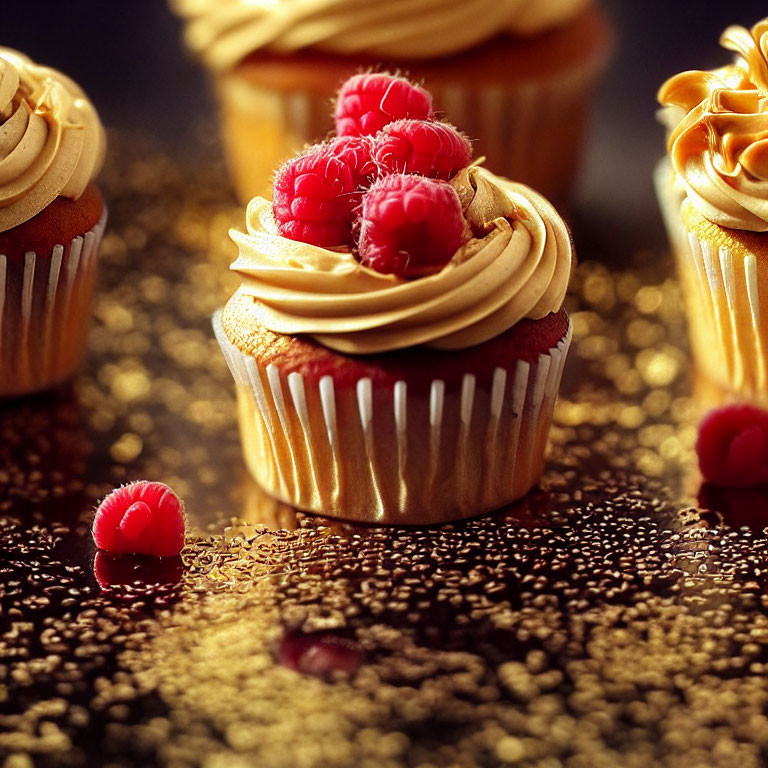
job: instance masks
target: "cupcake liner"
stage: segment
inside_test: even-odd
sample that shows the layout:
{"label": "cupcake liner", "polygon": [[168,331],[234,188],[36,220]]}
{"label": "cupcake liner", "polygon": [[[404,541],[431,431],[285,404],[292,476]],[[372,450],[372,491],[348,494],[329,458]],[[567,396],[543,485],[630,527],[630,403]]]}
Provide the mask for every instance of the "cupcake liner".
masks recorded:
{"label": "cupcake liner", "polygon": [[700,239],[688,231],[677,254],[689,320],[689,331],[696,361],[703,372],[715,382],[749,399],[764,403],[768,402],[768,318],[761,309],[761,297],[768,303],[768,274],[759,268],[755,254],[739,252]]}
{"label": "cupcake liner", "polygon": [[462,518],[501,507],[525,494],[541,477],[547,437],[571,334],[570,327],[558,344],[532,364],[520,360],[511,370],[496,368],[490,387],[479,386],[474,373],[464,373],[459,389],[448,388],[442,380],[432,380],[428,396],[412,396],[403,380],[391,387],[376,387],[369,378],[360,379],[353,388],[338,390],[329,375],[310,385],[299,372],[284,375],[274,363],[263,367],[231,343],[224,332],[219,312],[213,318],[214,330],[236,384],[241,435],[246,463],[257,482],[272,495],[297,508],[336,517],[374,523],[422,524]]}
{"label": "cupcake liner", "polygon": [[19,395],[41,390],[66,380],[75,371],[84,351],[89,309],[95,281],[98,247],[106,225],[107,213],[106,208],[96,225],[87,232],[74,238],[67,244],[56,244],[49,254],[26,253],[23,259],[12,259],[0,253],[0,396]]}
{"label": "cupcake liner", "polygon": [[[437,115],[445,116],[475,141],[475,154],[486,158],[487,165],[498,173],[531,186],[555,202],[562,202],[570,192],[581,151],[592,87],[602,69],[604,57],[590,56],[580,65],[545,77],[516,82],[512,79],[502,85],[460,81],[428,72],[423,85],[433,94]],[[239,200],[245,204],[255,195],[271,197],[271,183],[274,169],[305,146],[322,140],[334,129],[332,100],[342,80],[329,82],[327,91],[281,90],[251,82],[235,70],[219,76],[215,83],[228,166]]]}

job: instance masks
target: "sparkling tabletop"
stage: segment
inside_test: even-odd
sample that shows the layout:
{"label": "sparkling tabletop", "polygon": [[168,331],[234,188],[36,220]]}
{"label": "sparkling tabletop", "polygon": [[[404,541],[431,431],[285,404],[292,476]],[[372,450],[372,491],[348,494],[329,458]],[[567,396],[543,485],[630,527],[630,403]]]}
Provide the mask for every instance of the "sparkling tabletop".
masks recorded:
{"label": "sparkling tabletop", "polygon": [[[0,764],[5,768],[36,766],[305,766],[541,766],[758,766],[768,754],[768,657],[766,492],[701,489],[693,451],[698,417],[718,397],[694,379],[687,351],[679,292],[668,253],[639,253],[626,269],[609,268],[584,252],[566,304],[574,322],[574,341],[552,432],[549,465],[540,489],[516,505],[490,516],[432,529],[359,527],[303,515],[267,498],[248,477],[240,458],[232,380],[210,330],[210,316],[234,287],[227,230],[242,219],[214,153],[182,165],[131,136],[115,136],[104,185],[111,210],[88,358],[73,385],[51,395],[3,403],[0,410]],[[177,560],[116,559],[95,551],[88,531],[95,504],[111,487],[139,477],[167,482],[185,499],[190,523],[187,545]]]}

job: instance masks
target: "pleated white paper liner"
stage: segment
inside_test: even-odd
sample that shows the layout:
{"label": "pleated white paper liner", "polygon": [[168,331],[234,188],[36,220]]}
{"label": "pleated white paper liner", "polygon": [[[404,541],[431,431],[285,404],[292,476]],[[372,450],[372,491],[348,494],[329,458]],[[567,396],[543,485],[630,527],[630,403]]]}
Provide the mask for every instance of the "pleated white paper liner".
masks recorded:
{"label": "pleated white paper liner", "polygon": [[243,354],[229,341],[222,327],[220,310],[213,316],[214,331],[236,383],[241,437],[246,464],[257,482],[272,495],[297,508],[329,516],[371,523],[424,524],[462,518],[498,508],[524,495],[540,479],[549,428],[571,336],[571,326],[558,344],[532,364],[520,360],[512,370],[495,369],[490,389],[478,386],[474,373],[465,373],[459,389],[448,389],[442,380],[432,380],[428,397],[410,397],[406,382],[398,381],[393,388],[374,386],[370,378],[361,378],[353,388],[337,389],[331,376],[323,376],[316,385],[308,385],[300,373],[283,374],[273,363],[262,368],[251,356]]}
{"label": "pleated white paper liner", "polygon": [[73,374],[84,353],[90,306],[96,278],[98,247],[106,225],[107,214],[106,207],[99,221],[87,232],[74,238],[67,244],[56,244],[49,254],[26,253],[22,259],[10,258],[0,253],[0,396],[15,396],[43,390],[63,382]]}
{"label": "pleated white paper liner", "polygon": [[[495,85],[478,82],[471,85],[438,77],[424,84],[432,92],[437,113],[475,141],[475,154],[486,158],[485,165],[496,173],[527,184],[555,202],[564,201],[574,179],[591,99],[591,89],[602,67],[602,58],[590,55],[581,65],[534,80]],[[251,83],[236,71],[217,77],[215,87],[218,99],[227,164],[239,199],[244,205],[255,195],[271,197],[271,185],[275,169],[306,146],[324,140],[334,129],[332,100],[340,83],[330,82],[327,93],[271,88]]]}

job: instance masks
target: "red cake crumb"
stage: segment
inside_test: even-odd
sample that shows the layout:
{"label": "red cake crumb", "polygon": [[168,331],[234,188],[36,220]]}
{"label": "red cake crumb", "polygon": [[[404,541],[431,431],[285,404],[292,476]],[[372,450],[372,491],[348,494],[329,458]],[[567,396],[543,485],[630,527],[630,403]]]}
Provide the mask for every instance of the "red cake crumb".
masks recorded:
{"label": "red cake crumb", "polygon": [[768,482],[768,412],[745,404],[737,404],[716,409],[707,414],[700,425],[696,447],[700,469],[705,481],[719,486],[750,487]]}
{"label": "red cake crumb", "polygon": [[159,557],[171,557],[179,554],[184,544],[185,520],[183,503],[167,485],[158,482],[138,481],[116,489],[106,496],[97,509],[92,526],[93,538],[98,548],[118,554],[141,554]]}
{"label": "red cake crumb", "polygon": [[420,120],[406,119],[390,123],[376,136],[374,158],[381,174],[397,172],[402,173],[417,173],[428,177],[447,180],[470,163],[472,152],[470,142],[453,127],[445,123]]}
{"label": "red cake crumb", "polygon": [[539,320],[523,319],[502,333],[483,343],[457,352],[418,347],[365,355],[347,355],[332,351],[307,336],[290,336],[272,332],[259,323],[253,297],[240,295],[227,302],[222,319],[227,335],[238,347],[249,350],[259,365],[275,364],[285,376],[295,371],[302,375],[309,386],[315,386],[324,375],[332,375],[337,390],[352,389],[360,378],[370,378],[375,387],[383,391],[390,390],[398,380],[408,381],[409,394],[422,395],[429,392],[429,386],[434,379],[444,380],[447,388],[461,387],[464,372],[472,372],[476,377],[478,386],[489,387],[496,367],[511,371],[520,359],[533,364],[566,336],[569,320],[564,308]]}
{"label": "red cake crumb", "polygon": [[358,249],[361,263],[382,273],[410,277],[423,276],[437,271],[443,267],[467,238],[468,232],[457,193],[448,183],[413,175],[393,174],[378,180],[363,197],[363,202]]}
{"label": "red cake crumb", "polygon": [[374,135],[390,122],[403,118],[428,119],[433,118],[431,94],[403,78],[381,73],[368,73],[352,76],[343,84],[338,94],[335,111],[336,132],[338,136],[355,135]]}

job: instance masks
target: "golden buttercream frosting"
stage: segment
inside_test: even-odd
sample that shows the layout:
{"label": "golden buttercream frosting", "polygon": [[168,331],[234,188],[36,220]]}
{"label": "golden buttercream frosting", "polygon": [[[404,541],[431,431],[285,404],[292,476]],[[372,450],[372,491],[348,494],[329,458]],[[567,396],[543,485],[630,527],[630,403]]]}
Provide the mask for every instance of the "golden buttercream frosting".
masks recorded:
{"label": "golden buttercream frosting", "polygon": [[434,58],[461,52],[502,33],[529,35],[561,25],[578,15],[592,0],[170,0],[172,8],[187,21],[185,35],[187,44],[214,69],[220,70],[232,67],[253,51],[264,50],[280,53],[290,53],[309,48],[344,55],[367,54],[377,58],[413,59]]}
{"label": "golden buttercream frosting", "polygon": [[309,334],[325,346],[340,352],[358,354],[374,353],[421,345],[444,349],[459,349],[474,346],[499,335],[523,318],[539,319],[561,308],[567,286],[573,255],[569,230],[551,205],[529,187],[501,178],[475,165],[460,172],[453,182],[473,231],[480,234],[461,247],[445,267],[433,275],[410,281],[377,272],[361,265],[348,249],[325,249],[279,236],[269,200],[254,198],[247,208],[247,233],[231,230],[230,235],[239,248],[239,256],[231,267],[243,278],[239,293],[253,297],[256,320],[270,330],[285,334]]}
{"label": "golden buttercream frosting", "polygon": [[749,30],[735,25],[726,29],[720,40],[722,46],[738,54],[733,64],[716,70],[684,72],[668,80],[659,92],[660,103],[683,112],[668,139],[671,162],[693,206],[708,220],[721,226],[758,232],[768,231],[768,19],[764,19]]}
{"label": "golden buttercream frosting", "polygon": [[23,54],[0,46],[0,231],[6,231],[34,217],[59,196],[77,199],[100,170],[105,152],[105,134],[95,109],[84,93],[70,78],[54,69],[36,64]]}

